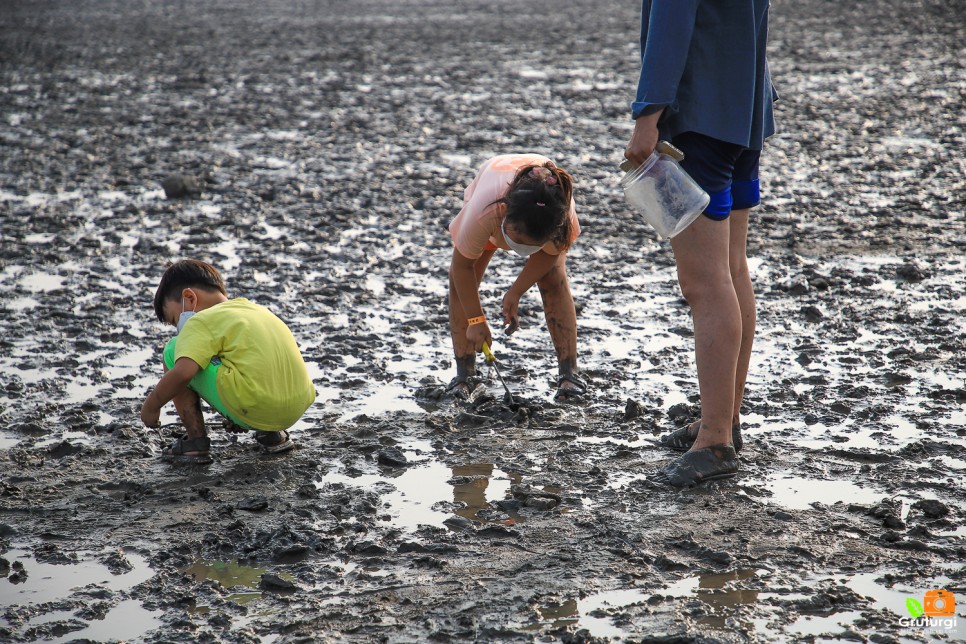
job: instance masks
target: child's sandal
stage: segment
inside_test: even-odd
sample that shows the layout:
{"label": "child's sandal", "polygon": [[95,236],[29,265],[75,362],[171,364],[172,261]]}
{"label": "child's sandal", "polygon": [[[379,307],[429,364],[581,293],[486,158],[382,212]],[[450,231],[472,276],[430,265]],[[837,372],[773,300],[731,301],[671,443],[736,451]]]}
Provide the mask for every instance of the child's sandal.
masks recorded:
{"label": "child's sandal", "polygon": [[197,464],[208,464],[212,462],[209,451],[210,449],[210,439],[207,437],[202,437],[191,439],[184,437],[179,437],[169,446],[163,449],[161,455],[162,460],[169,461],[174,463]]}

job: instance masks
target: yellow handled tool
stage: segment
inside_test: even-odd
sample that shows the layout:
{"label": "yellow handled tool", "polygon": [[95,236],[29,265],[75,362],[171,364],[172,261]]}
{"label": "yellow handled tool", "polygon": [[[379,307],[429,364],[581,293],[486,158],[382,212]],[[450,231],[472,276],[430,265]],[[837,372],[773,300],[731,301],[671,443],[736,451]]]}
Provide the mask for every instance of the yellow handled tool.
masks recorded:
{"label": "yellow handled tool", "polygon": [[485,341],[482,348],[487,364],[491,366],[495,371],[499,379],[505,390],[505,400],[511,408],[514,408],[515,402],[511,392],[498,368],[496,358]]}

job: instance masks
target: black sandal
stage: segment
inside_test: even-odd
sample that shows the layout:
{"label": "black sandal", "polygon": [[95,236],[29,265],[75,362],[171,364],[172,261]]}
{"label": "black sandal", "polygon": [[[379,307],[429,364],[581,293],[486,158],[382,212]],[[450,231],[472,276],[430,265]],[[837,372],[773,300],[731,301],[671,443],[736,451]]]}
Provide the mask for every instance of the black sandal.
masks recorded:
{"label": "black sandal", "polygon": [[295,443],[291,439],[287,431],[283,430],[277,431],[267,431],[255,430],[255,438],[258,444],[268,453],[279,453],[287,451],[295,447]]}
{"label": "black sandal", "polygon": [[687,452],[682,456],[666,466],[654,476],[653,481],[684,489],[689,489],[709,481],[733,478],[738,473],[739,464],[735,450],[731,445],[722,444]]}
{"label": "black sandal", "polygon": [[200,465],[205,464],[209,464],[213,462],[209,454],[210,446],[210,439],[207,437],[202,437],[191,439],[183,436],[178,438],[169,446],[163,449],[161,455],[162,460],[169,461],[175,463],[196,464]]}
{"label": "black sandal", "polygon": [[462,400],[466,400],[475,389],[479,382],[475,376],[458,376],[452,379],[446,388],[445,393],[447,395]]}
{"label": "black sandal", "polygon": [[[586,394],[588,386],[586,382],[576,374],[571,373],[559,375],[556,381],[557,391],[554,397],[554,402],[566,402],[577,401]],[[568,382],[575,386],[566,388],[561,387],[562,382]]]}
{"label": "black sandal", "polygon": [[[691,423],[668,434],[663,435],[658,438],[658,444],[673,450],[685,452],[691,448],[697,438],[697,434],[690,434]],[[732,426],[732,442],[735,452],[740,452],[743,446],[743,439],[741,435],[740,423],[737,423]]]}

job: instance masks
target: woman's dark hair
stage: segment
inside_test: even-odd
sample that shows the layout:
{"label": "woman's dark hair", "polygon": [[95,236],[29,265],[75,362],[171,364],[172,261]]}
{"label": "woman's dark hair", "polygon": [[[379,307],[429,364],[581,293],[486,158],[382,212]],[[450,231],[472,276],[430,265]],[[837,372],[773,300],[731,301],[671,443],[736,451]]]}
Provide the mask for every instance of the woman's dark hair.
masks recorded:
{"label": "woman's dark hair", "polygon": [[198,260],[187,259],[167,264],[154,297],[154,309],[159,321],[165,322],[163,310],[164,303],[170,299],[177,300],[184,288],[189,288],[220,292],[227,297],[227,293],[224,281],[220,273],[214,266]]}
{"label": "woman's dark hair", "polygon": [[[496,202],[506,204],[505,219],[534,240],[553,241],[558,248],[567,249],[570,245],[571,223],[569,214],[573,191],[573,179],[568,173],[551,162],[540,165],[527,165],[520,169],[510,184],[505,196]],[[543,172],[532,173],[535,168],[544,168],[549,171],[549,175]]]}

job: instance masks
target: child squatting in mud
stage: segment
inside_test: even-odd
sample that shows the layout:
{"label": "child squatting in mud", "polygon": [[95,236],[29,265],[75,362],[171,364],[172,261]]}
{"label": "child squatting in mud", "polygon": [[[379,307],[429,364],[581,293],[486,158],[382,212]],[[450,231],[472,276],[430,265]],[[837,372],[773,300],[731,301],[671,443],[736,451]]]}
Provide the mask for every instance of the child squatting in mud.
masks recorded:
{"label": "child squatting in mud", "polygon": [[507,335],[519,328],[518,303],[523,294],[537,283],[544,304],[546,320],[558,360],[557,401],[577,399],[586,392],[586,384],[577,374],[577,346],[576,312],[566,272],[567,250],[580,233],[573,196],[573,182],[569,174],[543,155],[527,153],[501,155],[487,160],[464,192],[464,205],[449,227],[454,245],[449,277],[449,319],[457,373],[446,389],[449,394],[465,398],[475,386],[475,355],[482,350],[483,343],[492,344],[492,336],[480,301],[479,287],[488,264],[497,249],[511,250],[527,259],[522,270],[502,299],[502,310]]}
{"label": "child squatting in mud", "polygon": [[316,393],[296,341],[288,327],[268,309],[242,298],[229,299],[223,278],[214,266],[195,260],[182,260],[167,266],[154,297],[155,313],[160,321],[177,327],[178,334],[168,342],[163,353],[165,373],[142,404],[141,421],[148,427],[159,427],[160,409],[172,400],[187,433],[162,451],[162,458],[169,461],[202,464],[210,463],[210,440],[207,436],[200,404],[202,398],[226,419],[233,430],[254,430],[256,442],[269,453],[283,452],[295,446],[287,431],[315,400]]}

